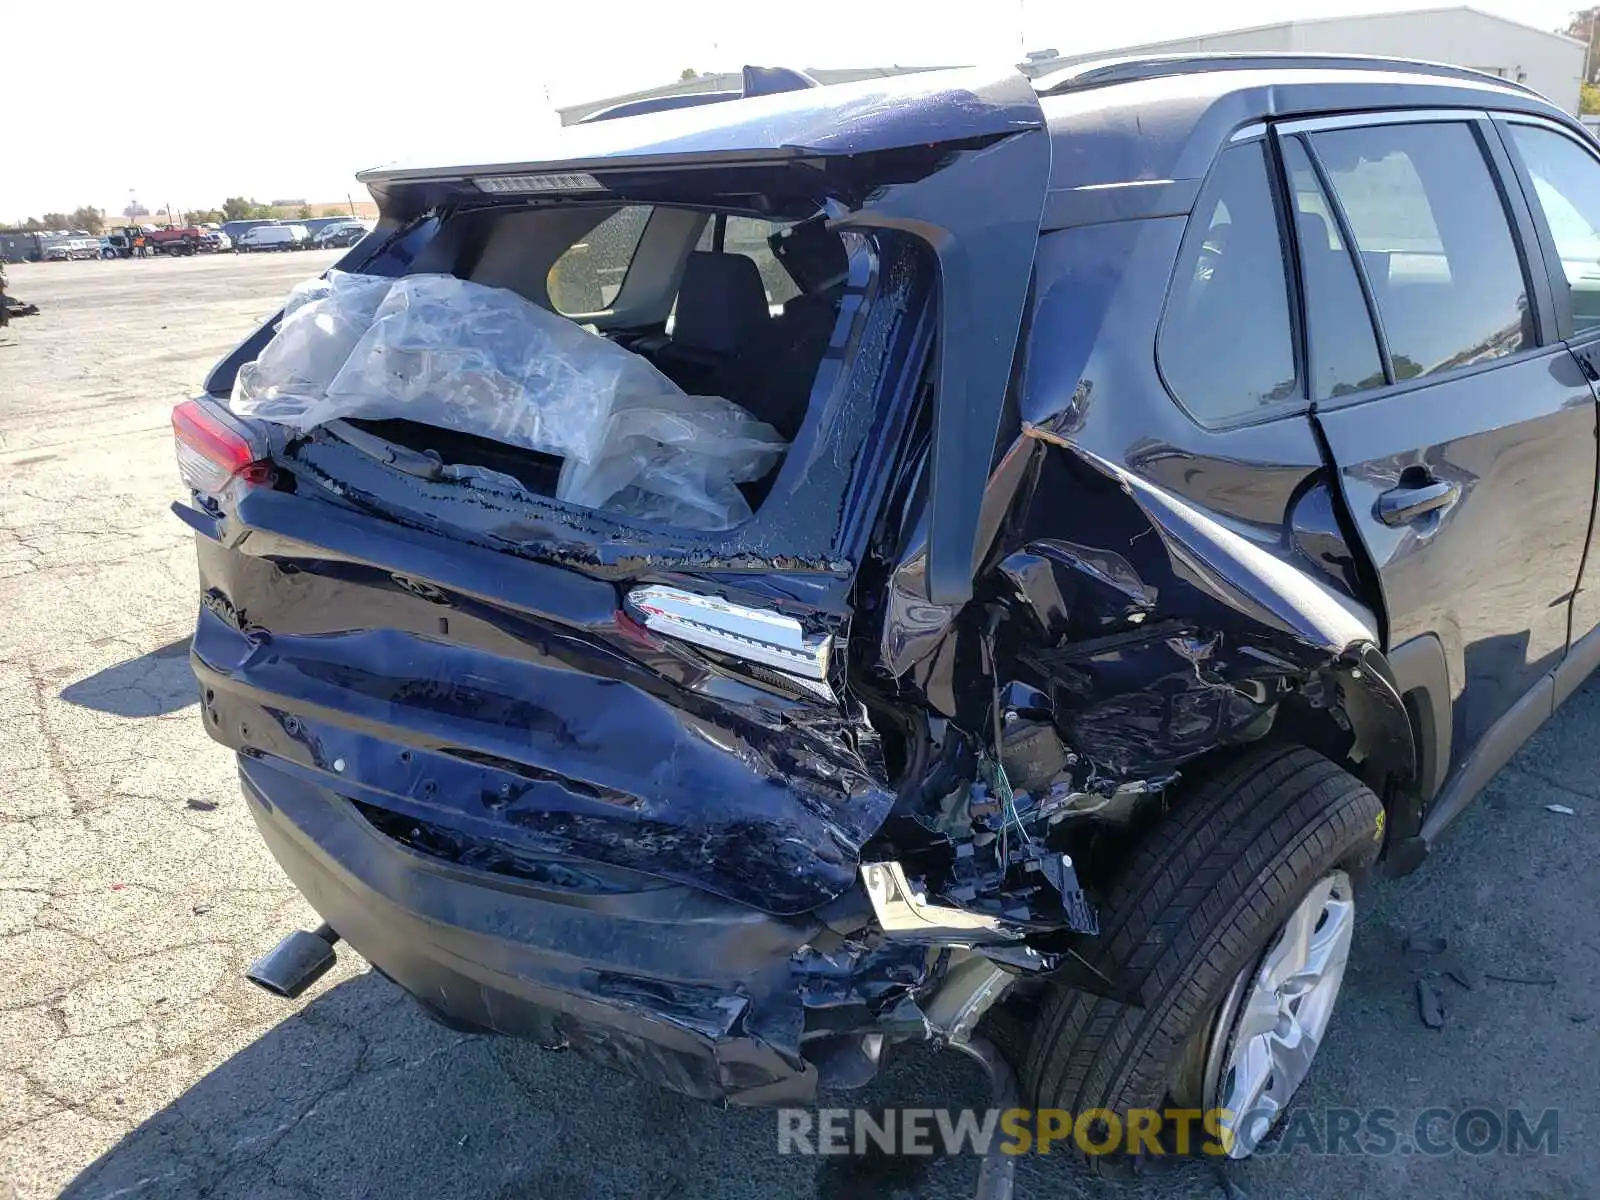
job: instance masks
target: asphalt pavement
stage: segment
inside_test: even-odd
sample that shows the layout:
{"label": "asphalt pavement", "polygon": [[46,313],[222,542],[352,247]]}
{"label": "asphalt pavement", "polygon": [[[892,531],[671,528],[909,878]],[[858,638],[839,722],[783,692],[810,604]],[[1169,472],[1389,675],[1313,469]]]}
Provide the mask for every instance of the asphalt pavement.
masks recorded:
{"label": "asphalt pavement", "polygon": [[[271,998],[243,981],[243,966],[282,935],[317,920],[257,841],[226,753],[204,736],[185,653],[196,604],[192,545],[167,505],[179,496],[167,414],[300,277],[326,267],[334,255],[302,254],[15,266],[11,290],[44,310],[0,332],[0,1197],[295,1197],[777,1198],[954,1197],[970,1194],[977,1162],[969,1156],[859,1159],[779,1156],[774,1114],[698,1104],[523,1042],[454,1034],[435,1025],[346,948],[337,967],[297,1003]],[[1298,1105],[1313,1132],[1331,1111],[1390,1114],[1403,1135],[1426,1110],[1556,1113],[1557,1136],[1531,1155],[1455,1147],[1435,1155],[1402,1135],[1388,1153],[1359,1153],[1304,1135],[1222,1175],[1211,1161],[1152,1168],[1139,1177],[1095,1178],[1057,1154],[1019,1162],[1019,1197],[1590,1197],[1600,1194],[1600,917],[1600,686],[1588,684],[1506,768],[1415,876],[1376,883],[1362,896],[1355,948],[1338,1014]],[[825,1098],[830,1106],[973,1107],[988,1103],[982,1073],[966,1060],[915,1048],[898,1053],[870,1089]],[[1418,1015],[1418,979],[1438,994],[1444,1022],[1430,1029]]]}

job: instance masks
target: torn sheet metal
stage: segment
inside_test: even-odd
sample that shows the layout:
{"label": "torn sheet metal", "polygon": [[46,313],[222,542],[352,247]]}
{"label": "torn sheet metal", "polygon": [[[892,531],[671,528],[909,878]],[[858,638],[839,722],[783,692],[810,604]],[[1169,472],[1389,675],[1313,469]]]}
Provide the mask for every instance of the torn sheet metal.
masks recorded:
{"label": "torn sheet metal", "polygon": [[[433,539],[371,522],[384,541],[361,540],[366,552],[383,551],[384,569],[341,556],[296,498],[263,491],[242,502],[253,516],[246,554],[198,537],[199,558],[220,602],[201,614],[195,642],[195,669],[213,692],[210,734],[241,752],[268,755],[330,774],[367,802],[528,850],[556,850],[681,881],[773,913],[807,912],[854,884],[858,851],[892,807],[874,733],[853,704],[788,699],[632,641],[616,624],[617,591],[609,584],[555,568],[457,548],[444,575],[428,556]],[[308,519],[293,529],[309,542],[267,532],[281,516]]]}
{"label": "torn sheet metal", "polygon": [[[1231,609],[1322,651],[1326,656],[1339,657],[1354,647],[1380,642],[1376,619],[1369,611],[1235,533],[1189,503],[1115,463],[1063,442],[1064,446],[1103,473],[1119,482],[1151,521],[1151,525],[1168,548],[1174,570]],[[1048,441],[1059,440],[1041,427],[1028,426],[1027,434]]]}

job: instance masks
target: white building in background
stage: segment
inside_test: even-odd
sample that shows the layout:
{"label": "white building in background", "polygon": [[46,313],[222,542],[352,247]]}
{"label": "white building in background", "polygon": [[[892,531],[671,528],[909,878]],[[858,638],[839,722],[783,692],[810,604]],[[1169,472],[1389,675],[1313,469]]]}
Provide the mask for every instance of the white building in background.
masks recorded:
{"label": "white building in background", "polygon": [[1580,84],[1586,69],[1587,46],[1582,41],[1462,6],[1358,16],[1291,21],[1091,53],[1060,55],[1030,55],[1025,68],[1030,75],[1039,75],[1084,61],[1129,55],[1234,52],[1354,53],[1420,59],[1473,68],[1528,85],[1568,111],[1578,113]]}

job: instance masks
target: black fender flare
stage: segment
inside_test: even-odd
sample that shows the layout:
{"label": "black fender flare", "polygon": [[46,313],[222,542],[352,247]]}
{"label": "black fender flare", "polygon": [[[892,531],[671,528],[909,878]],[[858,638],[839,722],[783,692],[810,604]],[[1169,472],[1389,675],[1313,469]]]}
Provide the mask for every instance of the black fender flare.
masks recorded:
{"label": "black fender flare", "polygon": [[1386,846],[1394,846],[1420,832],[1424,799],[1422,765],[1413,725],[1389,660],[1377,645],[1369,644],[1344,656],[1336,665],[1342,711],[1354,737],[1352,756],[1357,775],[1383,800],[1386,811]]}

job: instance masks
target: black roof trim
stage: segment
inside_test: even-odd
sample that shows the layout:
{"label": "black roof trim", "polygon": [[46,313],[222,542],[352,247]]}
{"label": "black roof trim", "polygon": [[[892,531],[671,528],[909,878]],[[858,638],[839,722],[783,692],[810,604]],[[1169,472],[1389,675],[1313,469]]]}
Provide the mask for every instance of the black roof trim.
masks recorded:
{"label": "black roof trim", "polygon": [[1526,85],[1484,72],[1444,63],[1378,56],[1301,53],[1262,53],[1240,52],[1160,55],[1104,59],[1080,63],[1035,79],[1034,86],[1041,96],[1059,95],[1088,89],[1173,76],[1224,71],[1303,70],[1343,70],[1389,72],[1493,84],[1542,98],[1539,93]]}

